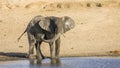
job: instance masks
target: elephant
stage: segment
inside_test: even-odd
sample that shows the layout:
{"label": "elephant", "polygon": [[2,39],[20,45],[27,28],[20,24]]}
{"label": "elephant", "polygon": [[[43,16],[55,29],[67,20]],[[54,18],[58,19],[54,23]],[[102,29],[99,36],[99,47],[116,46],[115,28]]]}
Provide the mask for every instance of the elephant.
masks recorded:
{"label": "elephant", "polygon": [[[74,28],[75,27],[75,23],[73,19],[71,17],[65,16],[61,17],[49,16],[43,17],[45,16],[40,15],[36,16],[33,18],[32,19],[27,26],[27,27],[23,33],[22,33],[18,39],[19,42],[20,39],[24,34],[25,33],[27,32],[29,44],[29,58],[31,63],[33,63],[34,62],[33,57],[33,53],[34,45],[36,49],[36,53],[37,63],[41,63],[41,60],[45,58],[41,51],[40,46],[42,42],[44,42],[48,43],[50,47],[50,51],[51,63],[54,62],[52,63],[56,62],[60,62],[58,61],[57,60],[59,59],[60,45],[60,36],[70,30]],[[53,52],[54,48],[54,45],[53,45],[55,42],[55,56]],[[56,59],[56,60],[55,62],[54,59]]]}

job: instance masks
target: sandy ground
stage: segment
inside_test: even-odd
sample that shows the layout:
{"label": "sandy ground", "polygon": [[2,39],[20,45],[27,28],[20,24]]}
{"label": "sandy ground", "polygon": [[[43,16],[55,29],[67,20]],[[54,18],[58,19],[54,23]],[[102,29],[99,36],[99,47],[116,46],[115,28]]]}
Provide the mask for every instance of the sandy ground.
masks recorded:
{"label": "sandy ground", "polygon": [[[61,36],[61,47],[60,56],[119,56],[120,54],[120,8],[120,1],[118,0],[107,0],[101,1],[97,0],[93,1],[85,1],[81,0],[73,2],[72,1],[72,0],[69,3],[68,0],[60,2],[53,0],[51,0],[51,2],[40,0],[35,0],[37,1],[31,0],[25,0],[27,1],[21,0],[10,0],[12,1],[6,0],[0,0],[0,56],[1,54],[0,60],[4,58],[2,57],[7,57],[7,58],[15,56],[19,56],[22,57],[19,55],[25,56],[28,52],[28,46],[27,35],[25,34],[20,41],[21,42],[17,42],[17,39],[20,35],[25,29],[27,25],[32,18],[37,15],[50,16],[59,16],[57,17],[65,16],[69,16],[73,18],[75,22],[76,25],[75,28],[64,34],[66,36]],[[45,56],[49,56],[49,48],[48,44],[44,43],[42,43],[42,52],[43,52]]]}

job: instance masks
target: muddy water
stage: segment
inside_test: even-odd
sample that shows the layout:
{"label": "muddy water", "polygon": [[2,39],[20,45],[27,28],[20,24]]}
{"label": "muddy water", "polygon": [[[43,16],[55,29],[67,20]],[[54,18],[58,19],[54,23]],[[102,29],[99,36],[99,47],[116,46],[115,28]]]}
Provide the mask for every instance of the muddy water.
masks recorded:
{"label": "muddy water", "polygon": [[61,64],[57,65],[52,65],[50,64],[50,60],[48,59],[43,60],[41,65],[39,64],[31,64],[30,65],[29,60],[25,59],[27,60],[23,60],[9,61],[0,61],[0,68],[120,68],[120,58],[104,58],[90,57],[75,57],[71,58],[61,58]]}

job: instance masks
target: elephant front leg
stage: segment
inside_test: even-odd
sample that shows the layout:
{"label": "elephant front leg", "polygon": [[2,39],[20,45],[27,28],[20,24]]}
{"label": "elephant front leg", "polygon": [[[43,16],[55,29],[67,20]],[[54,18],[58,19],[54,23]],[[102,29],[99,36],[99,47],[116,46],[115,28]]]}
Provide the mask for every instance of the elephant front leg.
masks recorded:
{"label": "elephant front leg", "polygon": [[59,64],[61,63],[59,58],[60,48],[60,38],[58,38],[55,42],[55,47],[56,45],[55,49],[55,53],[56,63]]}
{"label": "elephant front leg", "polygon": [[50,47],[50,52],[51,60],[51,64],[55,64],[56,63],[54,55],[54,47],[53,42],[51,42],[49,43]]}
{"label": "elephant front leg", "polygon": [[38,62],[36,63],[41,64],[42,56],[41,57],[40,46],[41,42],[39,43],[38,41],[35,45],[36,47],[36,51],[37,57],[36,55],[37,61]]}

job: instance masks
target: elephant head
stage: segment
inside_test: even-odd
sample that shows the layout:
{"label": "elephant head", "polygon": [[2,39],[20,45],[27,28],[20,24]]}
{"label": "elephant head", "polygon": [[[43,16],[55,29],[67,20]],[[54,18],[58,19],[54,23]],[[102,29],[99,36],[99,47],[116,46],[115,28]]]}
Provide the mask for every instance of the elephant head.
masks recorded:
{"label": "elephant head", "polygon": [[[44,39],[44,34],[41,39],[43,40],[41,41],[48,42],[46,43],[52,42],[58,39],[61,35],[61,34],[65,33],[71,29],[73,29],[75,27],[75,23],[74,23],[73,19],[67,16],[65,16],[60,18],[58,17],[49,17],[49,19],[39,22],[41,23],[39,24],[41,28],[45,30],[50,32],[54,32],[55,34],[55,36],[51,39],[47,39],[49,40]],[[50,22],[50,23],[49,24],[49,22]]]}
{"label": "elephant head", "polygon": [[71,28],[72,30],[75,26],[75,23],[73,19],[67,16],[63,16],[65,17],[62,17],[63,29],[63,33],[64,33],[70,30]]}

